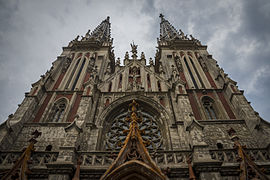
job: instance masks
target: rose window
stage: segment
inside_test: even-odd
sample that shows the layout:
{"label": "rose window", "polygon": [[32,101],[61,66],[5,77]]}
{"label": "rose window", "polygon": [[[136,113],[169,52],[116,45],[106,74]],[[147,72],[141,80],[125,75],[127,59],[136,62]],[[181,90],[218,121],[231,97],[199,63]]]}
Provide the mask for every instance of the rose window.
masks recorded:
{"label": "rose window", "polygon": [[[162,139],[161,134],[161,132],[156,122],[155,122],[153,117],[149,114],[145,112],[141,112],[142,120],[142,121],[139,125],[139,129],[144,131],[145,132],[140,134],[145,142],[148,142],[144,145],[148,150],[152,150],[163,149]],[[125,140],[127,135],[122,131],[130,129],[129,128],[129,123],[125,119],[129,113],[125,112],[117,116],[114,119],[111,125],[110,129],[106,134],[106,150],[120,150]]]}

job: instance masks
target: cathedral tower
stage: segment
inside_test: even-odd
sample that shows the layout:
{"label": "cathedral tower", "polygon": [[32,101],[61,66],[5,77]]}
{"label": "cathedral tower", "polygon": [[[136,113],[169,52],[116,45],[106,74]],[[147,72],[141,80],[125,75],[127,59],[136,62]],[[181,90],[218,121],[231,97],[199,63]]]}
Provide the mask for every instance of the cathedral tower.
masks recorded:
{"label": "cathedral tower", "polygon": [[194,37],[178,30],[160,14],[160,35],[157,41],[158,45],[155,58],[147,61],[143,52],[138,53],[136,44],[132,43],[130,52],[125,53],[122,66],[119,58],[115,59],[110,29],[110,18],[108,17],[91,32],[90,29],[83,37],[78,36],[63,48],[63,52],[53,63],[51,69],[44,74],[36,83],[32,84],[32,88],[14,114],[9,117],[0,127],[0,177],[8,178],[49,179],[126,179],[130,178],[145,179],[189,179],[250,179],[254,176],[265,180],[270,174],[270,124],[261,118],[253,109],[235,82],[219,66],[214,58],[207,51],[207,47]]}

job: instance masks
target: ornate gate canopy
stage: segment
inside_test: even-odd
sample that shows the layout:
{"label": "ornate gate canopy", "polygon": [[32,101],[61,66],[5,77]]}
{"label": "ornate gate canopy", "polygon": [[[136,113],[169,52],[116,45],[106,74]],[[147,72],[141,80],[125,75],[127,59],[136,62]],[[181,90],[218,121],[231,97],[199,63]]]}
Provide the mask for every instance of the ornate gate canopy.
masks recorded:
{"label": "ornate gate canopy", "polygon": [[[147,123],[145,124],[143,123],[144,117],[143,115],[138,115],[137,112],[138,105],[134,100],[129,106],[129,111],[126,116],[125,121],[129,123],[129,129],[123,129],[123,133],[128,134],[124,140],[123,146],[120,151],[117,158],[107,170],[101,179],[106,180],[110,179],[111,180],[118,180],[135,179],[148,180],[152,179],[163,180],[167,179],[165,175],[161,171],[159,168],[151,158],[144,144],[150,144],[144,140],[141,134],[145,134],[145,130],[140,128],[146,126],[145,129],[147,129]],[[125,122],[121,121],[122,125],[125,126]],[[111,128],[114,129],[114,127]]]}

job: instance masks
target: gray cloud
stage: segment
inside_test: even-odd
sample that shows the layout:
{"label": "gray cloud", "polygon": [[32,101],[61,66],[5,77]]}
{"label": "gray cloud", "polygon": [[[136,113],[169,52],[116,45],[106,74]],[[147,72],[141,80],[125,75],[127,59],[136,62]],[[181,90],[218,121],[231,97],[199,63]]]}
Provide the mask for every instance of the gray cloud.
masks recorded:
{"label": "gray cloud", "polygon": [[192,34],[208,46],[209,51],[229,75],[233,79],[239,82],[239,87],[245,90],[247,99],[252,102],[254,109],[260,113],[262,117],[268,120],[270,113],[269,99],[270,91],[270,75],[269,71],[270,43],[270,2],[266,0],[252,1],[236,1],[232,0],[224,1],[207,0],[197,1],[193,0],[187,1],[172,0],[168,1],[157,0],[107,1],[74,1],[70,0],[64,1],[32,1],[28,0],[22,1],[11,0],[7,1],[1,0],[0,5],[0,81],[1,85],[0,106],[0,121],[4,121],[10,113],[14,113],[17,106],[22,100],[25,92],[29,91],[31,83],[37,81],[40,75],[45,73],[52,63],[61,52],[61,47],[65,46],[79,34],[84,35],[90,27],[91,31],[107,16],[111,17],[112,28],[116,57],[123,58],[125,51],[130,51],[129,43],[133,40],[139,45],[138,49],[145,52],[147,58],[153,57],[155,53],[156,39],[159,35],[159,13],[163,13],[168,20],[178,29],[182,29],[185,33]]}

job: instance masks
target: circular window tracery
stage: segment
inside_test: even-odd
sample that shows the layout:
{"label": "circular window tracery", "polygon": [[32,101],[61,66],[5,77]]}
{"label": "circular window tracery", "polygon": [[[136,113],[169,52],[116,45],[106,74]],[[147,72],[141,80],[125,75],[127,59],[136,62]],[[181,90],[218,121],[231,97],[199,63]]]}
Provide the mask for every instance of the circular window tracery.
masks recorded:
{"label": "circular window tracery", "polygon": [[[148,150],[152,150],[163,149],[163,141],[160,129],[159,129],[158,125],[155,121],[153,116],[146,112],[142,111],[141,110],[140,114],[142,118],[142,122],[139,125],[139,129],[145,131],[141,135],[144,141],[149,143],[144,144],[146,145],[145,146]],[[122,131],[130,129],[129,128],[129,123],[125,119],[129,113],[126,111],[115,117],[108,132],[106,133],[105,146],[106,150],[120,150],[125,140],[127,135]]]}

